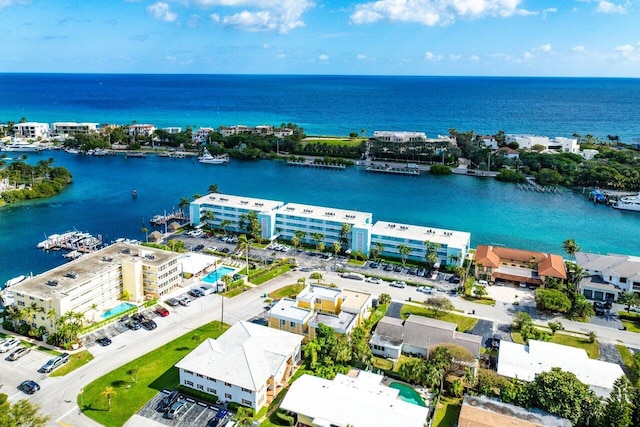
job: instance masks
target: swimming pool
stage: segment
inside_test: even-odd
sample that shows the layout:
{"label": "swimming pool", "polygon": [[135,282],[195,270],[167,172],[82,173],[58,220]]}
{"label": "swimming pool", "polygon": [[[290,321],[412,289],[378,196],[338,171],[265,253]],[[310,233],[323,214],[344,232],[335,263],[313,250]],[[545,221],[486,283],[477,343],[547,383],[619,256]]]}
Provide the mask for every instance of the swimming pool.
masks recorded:
{"label": "swimming pool", "polygon": [[402,400],[419,406],[426,407],[426,403],[425,402],[417,391],[411,387],[405,384],[397,382],[394,382],[389,385],[389,387],[399,390],[399,396]]}
{"label": "swimming pool", "polygon": [[218,280],[227,275],[235,273],[235,268],[232,268],[224,266],[220,266],[215,269],[200,280],[207,283],[214,283]]}
{"label": "swimming pool", "polygon": [[117,315],[132,308],[136,307],[136,305],[130,303],[124,302],[106,311],[100,317],[103,319],[107,319]]}

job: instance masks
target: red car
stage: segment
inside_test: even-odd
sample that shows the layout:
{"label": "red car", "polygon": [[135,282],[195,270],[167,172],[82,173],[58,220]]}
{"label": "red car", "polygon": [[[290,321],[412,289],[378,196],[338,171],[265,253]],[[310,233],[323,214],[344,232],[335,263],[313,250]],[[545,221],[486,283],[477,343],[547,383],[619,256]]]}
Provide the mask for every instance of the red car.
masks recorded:
{"label": "red car", "polygon": [[155,311],[156,311],[156,313],[163,317],[165,317],[169,315],[171,313],[166,308],[162,307],[158,307]]}

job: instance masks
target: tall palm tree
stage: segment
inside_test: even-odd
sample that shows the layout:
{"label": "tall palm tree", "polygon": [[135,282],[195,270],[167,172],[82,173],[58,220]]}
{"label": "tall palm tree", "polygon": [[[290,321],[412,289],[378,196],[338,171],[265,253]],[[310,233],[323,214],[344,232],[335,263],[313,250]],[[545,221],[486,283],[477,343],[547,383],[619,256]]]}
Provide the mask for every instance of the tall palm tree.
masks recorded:
{"label": "tall palm tree", "polygon": [[568,255],[570,256],[570,260],[573,262],[575,258],[575,254],[580,251],[580,247],[579,246],[573,238],[572,238],[565,240],[563,243],[563,248]]}
{"label": "tall palm tree", "polygon": [[231,220],[230,220],[224,219],[226,220],[222,220],[220,224],[220,228],[222,229],[226,237],[227,234],[226,227],[227,227],[233,224]]}
{"label": "tall palm tree", "polygon": [[337,256],[340,251],[342,248],[341,244],[338,242],[334,242],[332,243],[332,247],[334,254],[334,270],[337,260]]}
{"label": "tall palm tree", "polygon": [[219,192],[218,185],[216,184],[211,184],[210,186],[209,184],[208,191],[210,193],[217,193]]}
{"label": "tall palm tree", "polygon": [[406,262],[408,255],[412,252],[412,248],[406,245],[402,244],[399,244],[397,248],[401,256],[402,263],[403,267],[406,267]]}
{"label": "tall palm tree", "polygon": [[448,259],[451,264],[455,264],[457,265],[461,258],[461,255],[458,253],[453,254],[449,255]]}
{"label": "tall palm tree", "polygon": [[380,242],[376,242],[375,245],[377,255],[376,258],[383,252],[385,248],[384,244]]}
{"label": "tall palm tree", "polygon": [[311,235],[311,239],[316,242],[316,250],[319,250],[320,244],[324,239],[324,234],[317,232],[313,232]]}
{"label": "tall palm tree", "polygon": [[[181,198],[179,203],[178,206],[183,212],[184,215],[184,212],[185,214],[184,209],[190,205],[190,199],[188,198]],[[184,216],[189,216],[187,215],[186,215]]]}
{"label": "tall palm tree", "polygon": [[349,234],[351,231],[352,227],[351,225],[347,223],[343,223],[341,227],[341,229],[339,233],[339,241],[342,247],[346,250],[348,249],[349,241]]}
{"label": "tall palm tree", "polygon": [[112,396],[116,394],[115,389],[114,391],[113,387],[108,386],[101,392],[101,396],[103,396],[107,398],[108,404],[108,411],[110,411],[111,405],[111,400]]}
{"label": "tall palm tree", "polygon": [[248,256],[251,249],[251,244],[253,241],[252,239],[248,239],[245,234],[242,234],[238,237],[238,241],[236,247],[236,251],[240,251],[245,254],[246,268],[246,274],[249,275],[249,267]]}
{"label": "tall palm tree", "polygon": [[213,211],[209,210],[205,210],[201,217],[201,221],[204,221],[207,226],[207,228],[211,229],[211,222],[215,221],[216,217]]}
{"label": "tall palm tree", "polygon": [[47,320],[48,320],[53,324],[54,330],[54,338],[57,345],[57,322],[55,321],[57,314],[56,310],[52,307],[47,311],[46,316]]}
{"label": "tall palm tree", "polygon": [[437,243],[431,242],[427,240],[424,243],[426,247],[426,253],[425,257],[426,261],[431,265],[432,268],[438,261],[438,258],[437,251],[441,244]]}
{"label": "tall palm tree", "polygon": [[307,232],[306,232],[302,230],[297,230],[294,234],[295,238],[296,236],[299,241],[301,246],[303,244],[305,237],[306,239]]}
{"label": "tall palm tree", "polygon": [[95,322],[95,319],[97,312],[98,305],[96,303],[92,303],[89,308],[93,313],[93,322]]}

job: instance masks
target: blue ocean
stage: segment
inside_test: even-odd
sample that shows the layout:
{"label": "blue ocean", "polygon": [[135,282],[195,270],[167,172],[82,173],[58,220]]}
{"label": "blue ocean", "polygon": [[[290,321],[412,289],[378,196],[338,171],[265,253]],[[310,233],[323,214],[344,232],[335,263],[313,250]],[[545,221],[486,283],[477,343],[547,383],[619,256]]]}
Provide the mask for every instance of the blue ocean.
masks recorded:
{"label": "blue ocean", "polygon": [[[573,237],[585,251],[640,255],[640,214],[592,204],[582,192],[566,190],[561,195],[519,191],[515,185],[466,176],[395,176],[372,174],[357,166],[340,171],[291,167],[280,161],[232,162],[228,166],[203,165],[191,159],[103,157],[77,156],[58,151],[29,154],[28,163],[52,157],[56,164],[70,169],[75,181],[64,193],[51,199],[0,208],[0,283],[21,274],[39,273],[64,262],[60,252],[43,253],[35,247],[46,235],[75,229],[101,235],[106,242],[122,237],[145,239],[141,230],[153,215],[176,209],[181,198],[205,194],[210,184],[217,184],[222,192],[234,194],[372,212],[375,219],[468,231],[472,233],[472,245],[493,244],[562,253],[562,241]],[[91,121],[99,123],[152,123],[158,126],[205,126],[298,123],[310,134],[344,134],[365,129],[368,135],[375,130],[417,130],[435,136],[454,128],[492,134],[498,131],[566,136],[576,133],[605,137],[610,134],[630,142],[640,136],[640,80],[617,79],[463,78],[402,77],[240,76],[77,75],[3,74],[0,79],[0,121],[18,121],[22,116],[33,121]]]}

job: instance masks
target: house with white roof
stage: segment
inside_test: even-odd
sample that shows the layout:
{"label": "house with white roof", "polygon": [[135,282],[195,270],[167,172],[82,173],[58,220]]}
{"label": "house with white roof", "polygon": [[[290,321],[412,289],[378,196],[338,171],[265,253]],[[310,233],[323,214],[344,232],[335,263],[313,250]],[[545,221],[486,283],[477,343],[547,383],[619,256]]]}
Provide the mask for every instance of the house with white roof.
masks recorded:
{"label": "house with white roof", "polygon": [[497,374],[511,378],[515,378],[529,382],[534,380],[537,374],[550,371],[554,367],[573,373],[583,383],[589,386],[597,396],[607,398],[616,379],[625,375],[620,365],[589,358],[585,350],[568,346],[534,340],[529,340],[528,345],[517,344],[503,340],[500,345]]}
{"label": "house with white roof", "polygon": [[147,137],[152,135],[156,128],[153,124],[134,124],[129,126],[128,131],[128,136],[143,136]]}
{"label": "house with white roof", "polygon": [[179,371],[181,385],[215,396],[223,403],[234,402],[252,408],[257,412],[264,406],[270,404],[280,391],[288,384],[301,360],[301,348],[302,336],[243,321],[239,321],[217,339],[207,339],[175,365]]}
{"label": "house with white roof", "polygon": [[428,407],[404,401],[399,396],[399,390],[382,385],[383,376],[363,371],[357,371],[348,375],[338,374],[333,380],[329,380],[305,374],[295,381],[290,387],[280,406],[284,410],[295,414],[297,425],[316,427],[343,426],[364,427],[387,427],[391,426],[414,427],[422,427],[426,425],[429,412]]}
{"label": "house with white roof", "polygon": [[374,131],[373,138],[380,141],[397,143],[418,142],[425,142],[427,138],[426,134],[423,132],[397,131]]}
{"label": "house with white roof", "polygon": [[27,122],[13,124],[12,130],[14,137],[18,138],[39,139],[37,138],[44,139],[48,136],[49,130],[49,123]]}
{"label": "house with white roof", "polygon": [[640,257],[625,255],[621,255],[611,254],[605,255],[590,253],[579,252],[575,254],[576,262],[589,276],[582,279],[579,286],[581,292],[589,299],[602,300],[617,300],[618,296],[625,292],[634,292],[640,296]]}
{"label": "house with white roof", "polygon": [[77,134],[85,134],[97,133],[98,129],[98,123],[89,123],[85,122],[81,123],[75,122],[56,122],[52,123],[51,136],[65,136]]}

